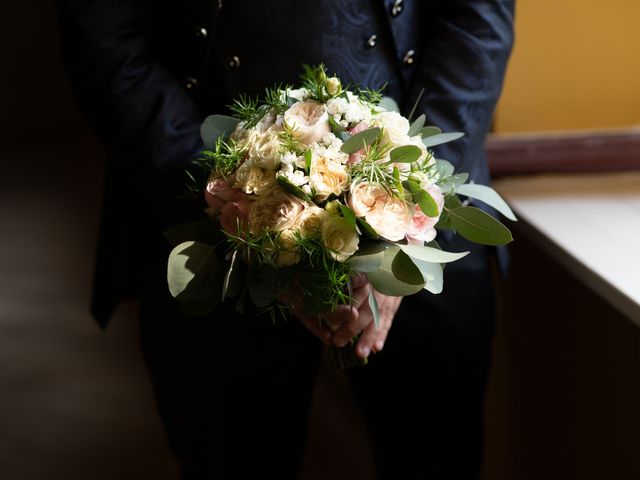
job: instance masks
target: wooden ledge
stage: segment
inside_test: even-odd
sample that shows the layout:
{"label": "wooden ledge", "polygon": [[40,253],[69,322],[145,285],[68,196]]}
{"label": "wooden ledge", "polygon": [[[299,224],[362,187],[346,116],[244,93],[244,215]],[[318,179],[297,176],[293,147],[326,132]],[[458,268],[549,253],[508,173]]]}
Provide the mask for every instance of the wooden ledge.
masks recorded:
{"label": "wooden ledge", "polygon": [[547,172],[586,172],[640,170],[640,128],[608,130],[530,134],[494,134],[489,136],[486,145],[487,154],[492,176],[516,175]]}

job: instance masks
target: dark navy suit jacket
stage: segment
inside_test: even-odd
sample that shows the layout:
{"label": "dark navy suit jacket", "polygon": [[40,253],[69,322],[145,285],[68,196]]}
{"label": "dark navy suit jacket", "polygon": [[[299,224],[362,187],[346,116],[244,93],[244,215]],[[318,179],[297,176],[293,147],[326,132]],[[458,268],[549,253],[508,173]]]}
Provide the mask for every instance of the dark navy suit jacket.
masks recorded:
{"label": "dark navy suit jacket", "polygon": [[427,114],[428,122],[448,131],[465,131],[465,138],[437,150],[438,157],[448,159],[478,182],[488,183],[489,178],[483,144],[502,85],[505,68],[513,41],[513,0],[184,0],[180,2],[163,0],[58,0],[63,56],[78,105],[88,117],[108,154],[103,215],[99,244],[92,313],[105,326],[120,298],[136,295],[150,277],[163,275],[161,264],[167,249],[161,234],[167,225],[203,215],[200,206],[175,197],[186,180],[181,172],[201,146],[198,129],[205,115],[222,112],[237,93],[255,93],[277,82],[295,83],[303,63],[324,63],[344,80],[374,88],[387,84],[386,93],[396,99],[406,114],[423,89],[417,112]]}

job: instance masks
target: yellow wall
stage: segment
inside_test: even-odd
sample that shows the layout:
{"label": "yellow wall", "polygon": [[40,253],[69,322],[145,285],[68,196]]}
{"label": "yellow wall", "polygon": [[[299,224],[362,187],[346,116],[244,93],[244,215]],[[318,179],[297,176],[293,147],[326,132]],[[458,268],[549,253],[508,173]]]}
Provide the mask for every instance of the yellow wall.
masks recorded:
{"label": "yellow wall", "polygon": [[518,0],[516,4],[516,42],[507,74],[504,91],[496,113],[495,132],[543,131],[619,127],[640,125],[640,0]]}

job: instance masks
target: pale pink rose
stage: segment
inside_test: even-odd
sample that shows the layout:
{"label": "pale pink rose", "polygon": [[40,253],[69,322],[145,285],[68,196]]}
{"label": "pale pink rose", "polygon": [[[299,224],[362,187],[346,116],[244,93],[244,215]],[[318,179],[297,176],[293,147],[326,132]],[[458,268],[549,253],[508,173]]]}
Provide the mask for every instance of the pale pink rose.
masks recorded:
{"label": "pale pink rose", "polygon": [[[364,149],[361,149],[351,154],[350,155],[347,164],[352,165],[357,163],[361,161],[364,155]],[[352,136],[356,134],[369,128],[369,124],[363,121],[359,123],[350,129],[346,131]]]}
{"label": "pale pink rose", "polygon": [[424,189],[432,196],[438,207],[438,215],[435,217],[429,217],[422,212],[419,206],[416,207],[412,221],[406,233],[407,242],[412,245],[423,245],[423,242],[429,242],[435,239],[437,233],[434,227],[438,221],[444,205],[444,198],[440,189],[437,185],[431,184]]}
{"label": "pale pink rose", "polygon": [[232,183],[228,180],[218,177],[220,178],[210,178],[205,189],[205,200],[208,206],[207,211],[206,209],[207,214],[213,217],[217,216],[222,208],[232,197],[234,190],[231,186]]}
{"label": "pale pink rose", "polygon": [[352,136],[363,131],[368,129],[369,127],[368,123],[363,121],[357,124],[353,127],[347,130],[348,134]]}
{"label": "pale pink rose", "polygon": [[220,222],[222,229],[229,233],[234,235],[241,234],[247,230],[248,218],[250,207],[250,202],[247,195],[238,190],[235,190],[229,201],[224,205],[220,211]]}
{"label": "pale pink rose", "polygon": [[255,232],[267,231],[276,232],[294,228],[296,225],[298,216],[305,208],[305,204],[299,199],[287,193],[283,189],[276,185],[252,203],[249,212],[249,223],[250,231]]}
{"label": "pale pink rose", "polygon": [[310,101],[297,102],[284,113],[284,121],[287,126],[293,130],[293,135],[301,141],[308,145],[315,142],[320,142],[323,137],[330,132],[330,128],[327,110],[325,105],[316,101],[308,100]]}
{"label": "pale pink rose", "polygon": [[391,241],[398,241],[404,238],[408,227],[413,217],[413,208],[405,201],[392,195],[382,186],[377,184],[373,185],[364,182],[352,187],[348,201],[350,207],[358,217],[363,217],[379,235]]}

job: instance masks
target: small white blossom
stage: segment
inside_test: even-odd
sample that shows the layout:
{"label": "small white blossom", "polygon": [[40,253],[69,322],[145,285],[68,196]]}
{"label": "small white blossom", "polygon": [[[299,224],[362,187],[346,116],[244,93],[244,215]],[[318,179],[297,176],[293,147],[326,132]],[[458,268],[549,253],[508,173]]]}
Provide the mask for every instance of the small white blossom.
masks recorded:
{"label": "small white blossom", "polygon": [[287,152],[282,155],[281,161],[283,165],[296,165],[298,160],[298,159],[297,155],[293,152]]}
{"label": "small white blossom", "polygon": [[289,181],[295,185],[300,186],[301,186],[305,185],[309,183],[309,177],[305,175],[303,171],[299,170],[295,170],[293,173],[289,174],[286,175],[286,177]]}
{"label": "small white blossom", "polygon": [[304,101],[308,98],[310,93],[308,89],[304,88],[297,89],[287,89],[286,91],[282,91],[281,96],[281,100],[284,101],[286,100],[286,96],[293,98],[299,101]]}
{"label": "small white blossom", "polygon": [[330,99],[326,102],[327,112],[331,115],[337,115],[339,119],[346,112],[348,108],[348,104],[347,100],[342,97],[338,97]]}

